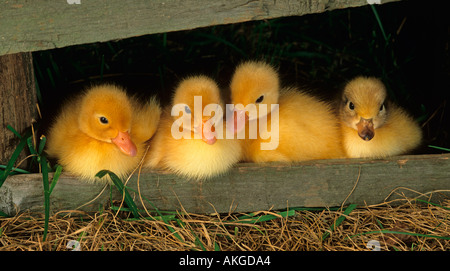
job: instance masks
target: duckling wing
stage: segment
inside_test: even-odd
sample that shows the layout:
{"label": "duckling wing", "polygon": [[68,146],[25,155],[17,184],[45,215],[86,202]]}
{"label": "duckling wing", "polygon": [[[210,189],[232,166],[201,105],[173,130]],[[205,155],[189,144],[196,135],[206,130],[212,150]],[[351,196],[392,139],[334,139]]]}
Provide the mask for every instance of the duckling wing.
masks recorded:
{"label": "duckling wing", "polygon": [[133,119],[131,131],[132,137],[139,143],[144,142],[150,139],[155,133],[157,129],[160,120],[161,112],[161,108],[159,103],[155,97],[152,97],[148,102],[143,105],[138,102],[137,100],[133,100]]}

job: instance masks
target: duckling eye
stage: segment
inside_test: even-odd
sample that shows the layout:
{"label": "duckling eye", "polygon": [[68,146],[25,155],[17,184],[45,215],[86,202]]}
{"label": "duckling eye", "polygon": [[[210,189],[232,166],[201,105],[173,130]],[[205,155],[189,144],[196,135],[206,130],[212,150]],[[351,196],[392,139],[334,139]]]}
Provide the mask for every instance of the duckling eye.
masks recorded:
{"label": "duckling eye", "polygon": [[355,108],[354,104],[351,102],[349,102],[349,108],[350,110],[354,110]]}
{"label": "duckling eye", "polygon": [[103,124],[108,124],[108,122],[109,122],[107,118],[102,116],[102,117],[99,118],[100,122]]}
{"label": "duckling eye", "polygon": [[383,103],[380,108],[379,111],[384,111],[382,110],[386,108],[385,107],[384,103]]}
{"label": "duckling eye", "polygon": [[188,114],[192,113],[191,112],[190,108],[186,105],[185,108],[185,112]]}
{"label": "duckling eye", "polygon": [[261,95],[256,101],[256,103],[261,103],[263,100],[264,99],[264,95]]}

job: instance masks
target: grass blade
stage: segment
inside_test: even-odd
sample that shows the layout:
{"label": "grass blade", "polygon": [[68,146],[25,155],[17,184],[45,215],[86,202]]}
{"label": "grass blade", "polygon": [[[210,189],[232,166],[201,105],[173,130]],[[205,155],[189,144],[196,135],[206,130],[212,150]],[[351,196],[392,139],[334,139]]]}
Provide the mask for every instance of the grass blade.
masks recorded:
{"label": "grass blade", "polygon": [[38,155],[38,154],[32,142],[32,137],[28,137],[26,141],[27,141],[27,144],[31,154]]}
{"label": "grass blade", "polygon": [[130,208],[132,213],[135,218],[139,218],[139,214],[138,209],[132,198],[128,192],[126,187],[125,187],[120,179],[117,175],[110,171],[106,170],[102,170],[96,174],[96,177],[102,178],[103,177],[107,174],[109,175],[115,186],[123,196],[126,204]]}
{"label": "grass blade", "polygon": [[42,169],[43,184],[44,190],[44,212],[45,216],[44,225],[44,230],[43,241],[45,241],[47,236],[50,213],[50,193],[49,186],[48,173],[47,160],[45,156],[41,156],[40,158],[40,162]]}
{"label": "grass blade", "polygon": [[255,214],[252,213],[247,215],[244,215],[238,218],[239,219],[233,222],[242,223],[254,224],[280,218],[280,216],[284,218],[295,215],[295,210],[288,210],[290,211],[286,211],[282,212],[276,214],[278,215],[268,214],[264,215],[255,217]]}
{"label": "grass blade", "polygon": [[[32,173],[30,172],[29,171],[18,168],[12,168],[10,173],[9,175],[15,174],[12,172],[15,172],[24,174],[28,174]],[[6,166],[4,165],[0,165],[0,168],[5,169],[6,169]]]}
{"label": "grass blade", "polygon": [[385,30],[382,23],[378,13],[376,9],[375,5],[370,5],[371,8],[373,12],[378,24],[381,31],[384,39],[386,43],[387,44],[389,40],[385,32]]}
{"label": "grass blade", "polygon": [[[149,203],[154,209],[161,219],[166,225],[167,228],[173,233],[176,238],[183,242],[185,241],[181,238],[181,237],[170,225],[169,221],[171,220],[175,220],[176,218],[174,214],[167,215],[163,215],[161,211],[149,200],[147,198],[143,197],[143,199]],[[132,188],[128,188],[131,190],[136,193],[138,191],[134,191]],[[168,212],[171,213],[173,212]],[[147,219],[149,218],[144,218]]]}
{"label": "grass blade", "polygon": [[450,208],[444,206],[431,202],[424,200],[419,199],[415,199],[416,201],[424,203],[438,207],[439,207],[446,210],[450,210]]}
{"label": "grass blade", "polygon": [[56,184],[59,179],[60,175],[62,171],[62,167],[61,165],[57,165],[52,181],[51,185],[49,189],[49,194],[51,194]]}
{"label": "grass blade", "polygon": [[428,145],[428,147],[437,149],[445,151],[450,152],[450,149],[436,146],[430,145]]}
{"label": "grass blade", "polygon": [[1,211],[0,212],[0,217],[9,217],[9,215]]}
{"label": "grass blade", "polygon": [[39,144],[38,150],[38,154],[41,155],[45,146],[46,141],[46,137],[44,136],[42,136]]}
{"label": "grass blade", "polygon": [[8,123],[7,128],[11,131],[20,139],[22,138],[20,134],[11,126],[10,126]]}
{"label": "grass blade", "polygon": [[221,251],[220,247],[215,241],[214,244],[214,251]]}
{"label": "grass blade", "polygon": [[0,174],[0,187],[1,187],[6,179],[10,174],[17,159],[27,143],[26,136],[24,137],[22,137],[20,141],[7,164],[4,171]]}
{"label": "grass blade", "polygon": [[308,211],[312,212],[323,211],[336,211],[342,208],[338,207],[330,207],[332,208],[324,207],[290,207],[291,210],[300,211]]}
{"label": "grass blade", "polygon": [[[164,217],[170,217],[173,215],[179,214],[177,213],[179,212],[171,211],[161,211],[157,208],[155,204],[148,199],[146,197],[142,196],[142,199],[149,203],[152,206],[153,210],[151,211],[155,211],[159,216]],[[136,190],[130,187],[128,187],[128,191],[129,190],[135,193],[139,193]],[[141,210],[139,211],[146,212],[145,210]],[[168,222],[166,221],[165,221],[166,223]],[[164,213],[166,214],[163,214]]]}
{"label": "grass blade", "polygon": [[330,234],[330,232],[333,232],[335,228],[339,226],[345,219],[345,217],[351,213],[357,206],[356,204],[352,204],[348,206],[342,215],[338,217],[333,225],[330,226],[330,230],[329,232],[325,232],[323,236],[322,237],[322,241],[324,241]]}

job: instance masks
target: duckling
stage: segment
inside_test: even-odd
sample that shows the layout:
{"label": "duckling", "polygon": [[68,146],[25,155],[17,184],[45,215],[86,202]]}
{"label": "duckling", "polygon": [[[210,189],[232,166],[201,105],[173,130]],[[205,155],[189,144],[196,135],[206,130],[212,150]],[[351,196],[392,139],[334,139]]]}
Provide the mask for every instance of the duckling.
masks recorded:
{"label": "duckling", "polygon": [[232,139],[226,139],[223,119],[223,105],[217,84],[207,76],[200,75],[189,77],[181,81],[175,91],[172,101],[172,106],[165,108],[156,134],[150,142],[150,148],[144,163],[147,167],[167,170],[190,179],[203,180],[225,173],[229,168],[240,160],[241,148],[239,141]]}
{"label": "duckling", "polygon": [[[160,118],[161,110],[159,103],[153,98],[145,105],[141,105],[136,99],[128,97],[125,90],[117,86],[105,84],[93,87],[66,103],[49,130],[46,153],[51,157],[56,158],[58,163],[62,165],[64,170],[69,172],[88,181],[99,181],[95,176],[100,170],[106,169],[113,172],[122,178],[137,166],[142,159],[146,149],[145,142],[149,140],[155,132]],[[110,178],[101,178],[107,182]]]}
{"label": "duckling", "polygon": [[[277,71],[271,66],[263,62],[248,61],[237,67],[230,83],[231,99],[235,107],[235,119],[234,132],[240,135],[245,127],[245,138],[243,142],[243,160],[253,162],[283,161],[287,162],[320,159],[342,158],[344,155],[339,134],[339,128],[331,105],[293,87],[281,88]],[[258,135],[251,137],[249,131],[255,121],[258,125]],[[247,110],[249,105],[256,105],[256,112],[252,114]],[[267,122],[267,126],[271,131],[265,131],[260,129],[262,122]],[[262,148],[263,144],[269,144],[272,140],[274,148]],[[266,113],[260,109],[265,107],[267,108]]]}
{"label": "duckling", "polygon": [[380,80],[372,77],[365,77],[359,76],[349,82],[345,87],[342,96],[339,111],[344,148],[347,156],[351,158],[365,157],[378,158],[402,154],[406,153],[416,148],[420,144],[422,137],[422,131],[416,122],[401,108],[387,100],[387,94],[385,86]]}

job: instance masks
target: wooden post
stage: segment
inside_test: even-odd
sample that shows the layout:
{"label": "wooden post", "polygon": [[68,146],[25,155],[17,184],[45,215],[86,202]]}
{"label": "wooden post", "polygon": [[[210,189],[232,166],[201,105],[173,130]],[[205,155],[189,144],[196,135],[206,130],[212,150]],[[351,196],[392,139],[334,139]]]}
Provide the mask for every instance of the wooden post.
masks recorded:
{"label": "wooden post", "polygon": [[20,53],[0,56],[0,164],[6,164],[9,160],[18,142],[18,138],[7,128],[7,124],[11,126],[20,133],[23,133],[27,127],[29,127],[36,114],[36,91],[31,52],[26,53]]}

